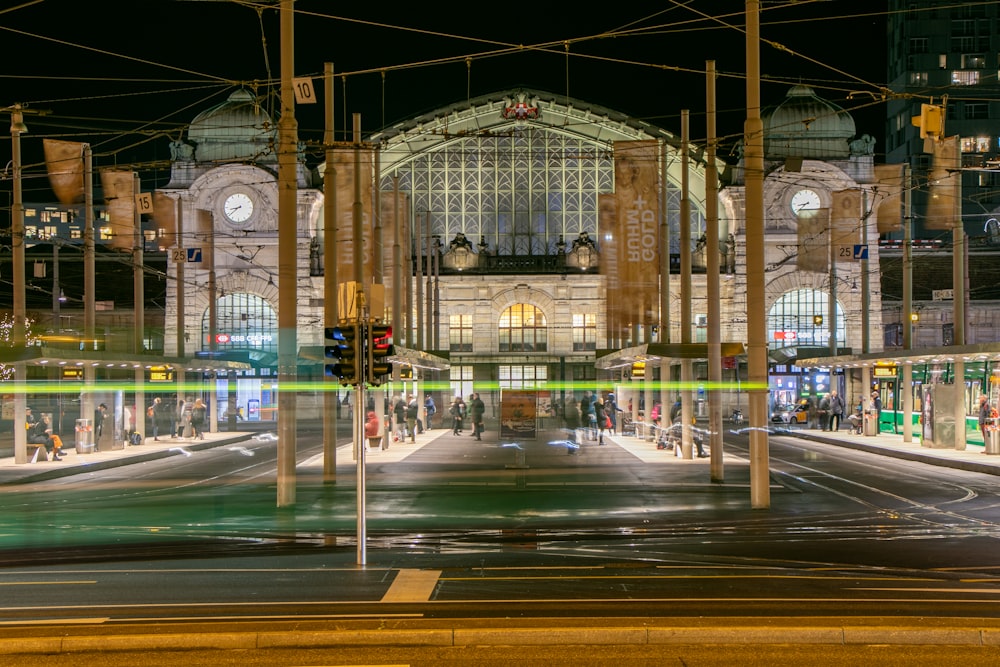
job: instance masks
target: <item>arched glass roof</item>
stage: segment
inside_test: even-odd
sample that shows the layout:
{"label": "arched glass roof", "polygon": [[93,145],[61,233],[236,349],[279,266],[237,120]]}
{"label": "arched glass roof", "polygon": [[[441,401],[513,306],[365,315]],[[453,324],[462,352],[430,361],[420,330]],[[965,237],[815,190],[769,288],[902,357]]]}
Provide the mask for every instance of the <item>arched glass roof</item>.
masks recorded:
{"label": "arched glass roof", "polygon": [[[485,243],[489,252],[501,255],[543,255],[555,253],[559,241],[570,242],[584,231],[597,239],[598,195],[613,192],[614,146],[615,141],[659,140],[664,144],[668,218],[676,248],[679,224],[681,170],[678,139],[667,131],[602,107],[538,91],[520,90],[467,100],[403,122],[370,139],[380,145],[381,191],[392,192],[396,176],[401,191],[409,195],[411,220],[429,214],[432,233],[446,242],[460,232],[476,243]],[[689,160],[690,201],[697,231],[703,230],[704,163]]]}

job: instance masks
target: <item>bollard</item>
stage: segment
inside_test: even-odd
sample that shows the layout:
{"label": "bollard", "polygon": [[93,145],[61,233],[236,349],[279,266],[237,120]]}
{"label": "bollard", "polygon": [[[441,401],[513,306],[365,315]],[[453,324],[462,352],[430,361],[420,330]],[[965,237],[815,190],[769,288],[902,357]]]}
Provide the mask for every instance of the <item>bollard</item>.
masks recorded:
{"label": "bollard", "polygon": [[500,446],[514,450],[514,463],[505,465],[505,469],[525,469],[529,467],[526,464],[526,455],[525,450],[521,447],[519,443],[507,443]]}

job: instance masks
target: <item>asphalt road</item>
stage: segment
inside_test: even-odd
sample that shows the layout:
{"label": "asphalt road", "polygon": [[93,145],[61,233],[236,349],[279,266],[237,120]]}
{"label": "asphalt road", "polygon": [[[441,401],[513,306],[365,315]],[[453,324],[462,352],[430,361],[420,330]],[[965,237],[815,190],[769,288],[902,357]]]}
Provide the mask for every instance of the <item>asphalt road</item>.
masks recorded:
{"label": "asphalt road", "polygon": [[[453,631],[470,623],[493,623],[495,643],[514,633],[623,618],[642,627],[676,627],[686,619],[714,619],[717,624],[695,636],[715,641],[739,619],[785,619],[775,630],[800,637],[807,618],[844,641],[846,627],[873,627],[877,618],[894,618],[930,645],[956,643],[919,627],[929,619],[977,646],[999,641],[992,629],[999,614],[996,477],[923,465],[780,436],[771,436],[772,509],[750,510],[745,440],[727,437],[725,483],[711,483],[705,462],[647,463],[618,446],[589,444],[574,456],[545,438],[525,445],[528,468],[511,468],[512,450],[447,433],[400,462],[373,454],[368,463],[368,561],[357,565],[357,504],[352,461],[343,457],[336,485],[323,485],[315,459],[321,445],[300,437],[299,501],[294,509],[274,508],[274,442],[259,442],[6,489],[0,527],[0,644],[31,626],[40,633],[112,634],[149,625],[166,637],[181,624],[206,625],[238,620],[245,633],[256,623],[316,622],[326,629],[345,623],[442,623]],[[504,627],[510,619],[526,619],[527,627]],[[579,637],[555,641],[575,645]]]}

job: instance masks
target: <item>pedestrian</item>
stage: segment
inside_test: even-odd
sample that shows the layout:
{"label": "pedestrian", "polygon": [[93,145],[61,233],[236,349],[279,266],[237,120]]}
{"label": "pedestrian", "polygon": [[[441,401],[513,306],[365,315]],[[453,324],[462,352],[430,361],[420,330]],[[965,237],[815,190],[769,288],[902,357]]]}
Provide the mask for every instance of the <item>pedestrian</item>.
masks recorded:
{"label": "pedestrian", "polygon": [[598,396],[594,403],[594,412],[595,422],[598,433],[598,445],[604,445],[603,439],[604,431],[607,426],[609,417],[606,414],[604,400]]}
{"label": "pedestrian", "polygon": [[473,434],[477,440],[481,440],[481,435],[484,431],[483,418],[485,410],[484,402],[480,398],[478,393],[474,393],[470,396],[469,411],[470,419],[473,425]]}
{"label": "pedestrian", "polygon": [[[567,438],[573,446],[578,445],[577,432],[580,426],[580,414],[577,401],[574,396],[569,396],[564,399],[563,414]],[[569,453],[573,453],[573,447]]]}
{"label": "pedestrian", "polygon": [[36,417],[33,414],[32,407],[25,407],[25,414],[26,428],[30,429],[37,421]]}
{"label": "pedestrian", "polygon": [[[609,430],[614,434],[617,430],[618,413],[623,411],[618,407],[614,393],[608,392],[605,401],[605,411],[610,420],[610,425]],[[657,409],[654,405],[654,411]]]}
{"label": "pedestrian", "polygon": [[425,417],[425,426],[429,431],[432,427],[432,420],[433,416],[436,412],[436,404],[431,394],[427,394],[425,397],[424,407]]}
{"label": "pedestrian", "polygon": [[367,412],[367,418],[365,424],[365,435],[368,440],[369,446],[371,448],[380,447],[381,439],[379,432],[379,426],[380,428],[378,417],[374,409]]}
{"label": "pedestrian", "polygon": [[986,394],[981,394],[979,401],[979,405],[978,422],[979,428],[983,437],[984,445],[988,444],[988,439],[987,434],[991,426],[994,426],[992,417],[993,410],[989,403],[988,398]]}
{"label": "pedestrian", "polygon": [[455,397],[449,411],[452,418],[453,435],[458,435],[462,434],[463,426],[463,421],[465,414],[465,405],[460,395]]}
{"label": "pedestrian", "polygon": [[840,423],[845,413],[845,403],[836,390],[831,390],[828,396],[829,400],[829,430],[835,432],[839,431]]}
{"label": "pedestrian", "polygon": [[94,425],[93,425],[96,441],[100,442],[103,432],[103,425],[108,415],[108,409],[105,403],[100,403],[94,414]]}
{"label": "pedestrian", "polygon": [[176,432],[176,437],[183,437],[186,424],[186,415],[187,403],[184,399],[179,397],[178,400],[175,414]]}
{"label": "pedestrian", "polygon": [[880,431],[881,426],[880,425],[881,421],[880,419],[882,408],[882,404],[879,393],[878,391],[873,391],[871,398],[871,407],[872,411],[875,415],[875,427],[873,435],[877,435]]}
{"label": "pedestrian", "polygon": [[419,410],[416,396],[411,394],[409,397],[406,408],[406,420],[411,439],[411,442],[415,443],[415,439]]}
{"label": "pedestrian", "polygon": [[819,403],[817,417],[822,431],[827,431],[829,427],[830,413],[830,396],[828,394],[822,398]]}
{"label": "pedestrian", "polygon": [[147,411],[147,415],[151,418],[151,423],[153,431],[154,441],[159,441],[158,436],[161,428],[167,425],[164,413],[164,405],[160,397],[156,397]]}
{"label": "pedestrian", "polygon": [[396,398],[393,407],[393,411],[395,426],[396,437],[397,441],[404,441],[406,437],[406,401],[401,393]]}
{"label": "pedestrian", "polygon": [[680,417],[682,413],[682,400],[680,396],[678,396],[675,401],[671,408],[669,416],[671,424],[675,423]]}
{"label": "pedestrian", "polygon": [[580,402],[581,425],[588,429],[588,438],[595,441],[597,437],[596,428],[596,417],[594,405],[594,400],[590,391],[585,391]]}
{"label": "pedestrian", "polygon": [[189,419],[192,429],[192,439],[204,439],[204,434],[203,430],[206,421],[207,409],[201,398],[197,398],[192,407]]}

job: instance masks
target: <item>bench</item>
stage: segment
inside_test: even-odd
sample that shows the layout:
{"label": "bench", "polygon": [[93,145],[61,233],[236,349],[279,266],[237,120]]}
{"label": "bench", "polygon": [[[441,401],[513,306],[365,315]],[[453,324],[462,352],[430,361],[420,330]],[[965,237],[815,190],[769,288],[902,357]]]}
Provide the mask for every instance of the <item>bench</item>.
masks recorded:
{"label": "bench", "polygon": [[30,448],[34,447],[35,449],[34,453],[30,460],[31,463],[36,463],[40,455],[46,460],[50,460],[48,452],[46,451],[44,443],[38,443],[28,442],[26,447]]}

